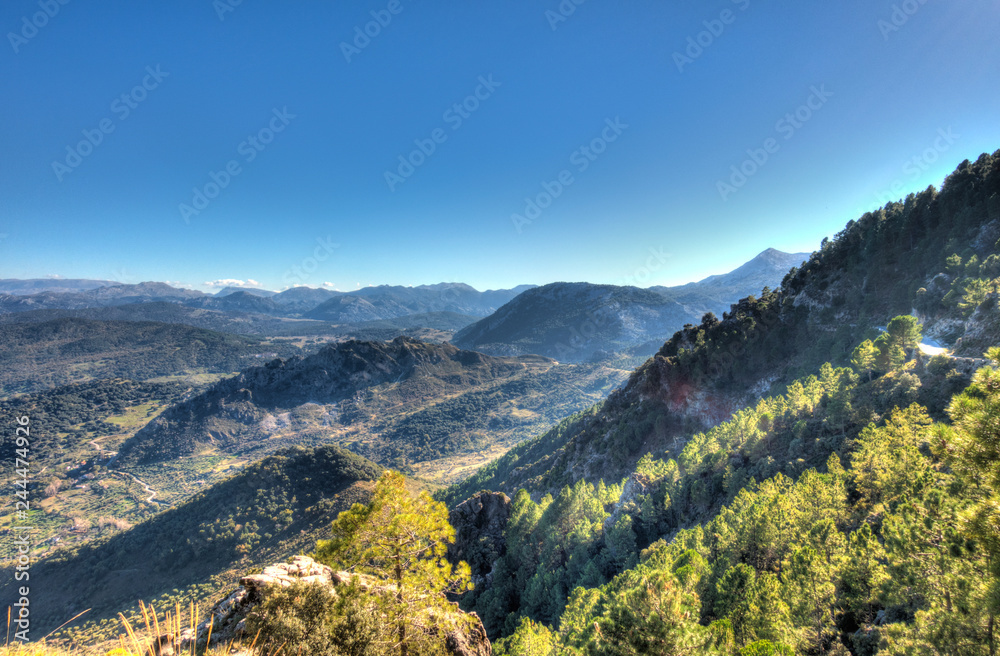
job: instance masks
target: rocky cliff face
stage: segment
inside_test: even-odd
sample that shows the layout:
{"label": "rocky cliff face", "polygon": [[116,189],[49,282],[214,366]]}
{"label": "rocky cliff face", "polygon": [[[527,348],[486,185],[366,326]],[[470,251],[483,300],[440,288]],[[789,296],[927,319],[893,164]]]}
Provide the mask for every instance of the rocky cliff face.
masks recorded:
{"label": "rocky cliff face", "polygon": [[494,564],[506,551],[505,529],[511,513],[511,500],[506,494],[486,491],[477,494],[450,510],[449,521],[456,531],[456,540],[449,548],[448,556],[452,562],[465,561],[470,565],[473,581],[477,585],[490,583]]}
{"label": "rocky cliff face", "polygon": [[[379,582],[371,577],[334,570],[306,556],[293,556],[288,563],[278,563],[267,567],[259,574],[246,575],[239,580],[240,588],[213,606],[207,618],[194,630],[188,629],[181,634],[178,641],[179,653],[186,653],[193,641],[202,646],[210,639],[211,645],[223,645],[249,637],[244,635],[247,619],[270,593],[298,582],[323,586],[336,593],[339,587],[355,583],[363,590],[373,592],[381,587]],[[452,630],[446,637],[445,644],[448,653],[453,656],[492,656],[492,648],[481,621],[471,612],[472,621],[469,628]],[[452,604],[454,614],[467,615],[456,604]],[[457,626],[462,627],[465,623],[457,622]]]}

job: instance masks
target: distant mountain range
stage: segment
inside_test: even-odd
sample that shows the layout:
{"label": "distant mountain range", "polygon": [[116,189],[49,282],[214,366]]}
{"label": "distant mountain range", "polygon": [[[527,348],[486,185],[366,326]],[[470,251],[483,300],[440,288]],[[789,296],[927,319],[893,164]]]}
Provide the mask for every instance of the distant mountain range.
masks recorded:
{"label": "distant mountain range", "polygon": [[494,290],[479,292],[470,286],[462,283],[441,283],[436,285],[424,285],[416,287],[392,286],[383,286],[364,288],[352,293],[335,296],[304,315],[309,318],[339,323],[390,319],[411,314],[446,311],[475,316],[486,316],[524,291],[534,286],[524,285],[508,290]]}
{"label": "distant mountain range", "polygon": [[432,312],[448,312],[476,317],[486,316],[531,286],[525,285],[508,290],[489,290],[482,293],[462,283],[444,283],[414,287],[386,286],[370,287],[347,293],[302,287],[292,288],[279,293],[249,288],[227,287],[212,295],[198,291],[176,288],[161,282],[146,282],[133,285],[81,280],[77,281],[49,280],[24,281],[8,280],[0,284],[0,315],[41,310],[72,310],[167,302],[199,309],[287,318],[306,318],[337,323],[352,323],[390,319]]}
{"label": "distant mountain range", "polygon": [[113,281],[80,279],[44,278],[46,279],[0,279],[0,294],[26,295],[44,292],[76,292],[89,290],[101,287],[112,286],[120,284]]}
{"label": "distant mountain range", "polygon": [[[25,324],[69,318],[105,321],[138,322],[152,321],[173,324],[181,324],[211,330],[247,335],[280,335],[287,329],[299,328],[303,322],[284,318],[244,312],[196,308],[169,301],[152,301],[109,306],[86,307],[71,309],[53,308],[4,313],[0,312],[0,324]],[[307,321],[314,330],[328,328],[329,324]],[[0,304],[4,303],[0,296]]]}
{"label": "distant mountain range", "polygon": [[0,323],[25,323],[71,317],[96,320],[161,321],[242,334],[271,335],[342,335],[365,339],[389,339],[401,335],[440,341],[452,338],[457,346],[496,355],[537,354],[576,363],[614,352],[643,356],[651,354],[674,332],[687,323],[697,323],[707,311],[721,313],[741,297],[758,292],[765,286],[776,287],[791,267],[802,262],[807,254],[787,254],[770,248],[736,270],[682,286],[644,289],[585,283],[554,283],[540,288],[524,284],[512,289],[479,291],[464,283],[443,283],[413,287],[381,285],[348,292],[302,287],[291,288],[281,292],[230,286],[211,294],[176,287],[160,282],[128,284],[91,280],[0,280]]}
{"label": "distant mountain range", "polygon": [[790,269],[809,257],[806,253],[788,254],[769,248],[736,270],[682,286],[644,289],[585,283],[555,283],[526,291],[491,315],[459,331],[451,341],[459,347],[499,355],[539,354],[562,361],[579,362],[616,351],[627,351],[637,355],[651,355],[675,332],[688,323],[699,323],[707,312],[722,314],[741,298],[758,293],[765,287],[777,287]]}

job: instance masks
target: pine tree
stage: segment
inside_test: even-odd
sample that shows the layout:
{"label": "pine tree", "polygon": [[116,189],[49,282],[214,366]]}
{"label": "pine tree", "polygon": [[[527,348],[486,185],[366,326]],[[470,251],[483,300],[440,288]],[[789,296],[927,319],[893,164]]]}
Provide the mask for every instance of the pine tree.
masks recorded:
{"label": "pine tree", "polygon": [[469,567],[464,562],[454,569],[446,558],[447,544],[455,540],[455,532],[449,523],[446,505],[435,501],[425,492],[414,498],[406,489],[404,475],[387,470],[378,482],[372,500],[368,505],[356,504],[349,510],[341,513],[331,526],[333,539],[317,542],[316,559],[331,565],[376,577],[381,585],[370,591],[376,598],[387,631],[383,637],[384,645],[404,656],[408,656],[411,647],[420,652],[441,648],[445,634],[454,628],[458,619],[442,593],[447,590],[460,591],[471,589]]}
{"label": "pine tree", "polygon": [[849,539],[848,556],[845,561],[843,573],[844,596],[849,611],[853,612],[856,620],[862,624],[871,624],[875,618],[875,611],[881,587],[888,579],[884,564],[886,557],[885,551],[867,523],[851,534]]}
{"label": "pine tree", "polygon": [[[996,618],[1000,611],[1000,369],[988,366],[977,371],[969,388],[962,394],[954,398],[947,410],[953,421],[953,431],[943,428],[939,430],[940,448],[956,471],[971,483],[978,496],[976,505],[965,524],[965,532],[982,546],[988,557],[991,593],[988,597],[986,638],[991,656],[997,655]],[[995,364],[1000,363],[1000,347],[992,347],[985,356]]]}
{"label": "pine tree", "polygon": [[860,374],[867,374],[868,380],[871,381],[872,373],[876,366],[878,355],[878,350],[874,345],[871,340],[865,340],[852,353],[851,363]]}
{"label": "pine tree", "polygon": [[494,656],[549,656],[556,651],[558,644],[558,636],[552,633],[545,625],[534,622],[528,618],[523,617],[514,633],[494,644]]}
{"label": "pine tree", "polygon": [[784,634],[787,629],[789,609],[781,597],[779,584],[776,576],[770,572],[757,573],[755,569],[743,562],[726,570],[716,585],[715,615],[730,620],[734,633],[736,644],[744,646],[756,640],[776,638]]}
{"label": "pine tree", "polygon": [[787,564],[786,586],[789,598],[793,600],[793,611],[802,625],[811,627],[806,642],[811,647],[810,653],[823,653],[825,644],[833,638],[836,628],[834,607],[836,600],[836,569],[824,555],[809,546],[802,546],[793,552]]}
{"label": "pine tree", "polygon": [[898,346],[905,351],[910,351],[919,345],[921,338],[921,326],[915,317],[907,315],[902,315],[894,318],[890,321],[887,327],[887,332],[893,345]]}
{"label": "pine tree", "polygon": [[883,333],[875,340],[874,345],[878,352],[878,356],[876,360],[876,368],[882,371],[895,371],[901,368],[906,361],[906,353],[902,346],[895,342],[888,333]]}

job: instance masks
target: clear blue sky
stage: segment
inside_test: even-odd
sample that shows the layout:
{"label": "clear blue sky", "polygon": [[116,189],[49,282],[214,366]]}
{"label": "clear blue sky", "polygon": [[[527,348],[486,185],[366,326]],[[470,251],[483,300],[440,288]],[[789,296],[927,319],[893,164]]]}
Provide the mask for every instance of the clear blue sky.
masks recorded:
{"label": "clear blue sky", "polygon": [[[481,289],[564,280],[677,284],[732,269],[767,247],[809,251],[880,200],[937,184],[961,161],[1000,148],[1000,7],[992,1],[898,3],[862,0],[822,3],[715,0],[695,3],[585,1],[558,22],[559,0],[525,3],[447,3],[428,0],[309,2],[250,0],[107,1],[7,0],[0,7],[0,264],[0,277],[74,277],[177,282],[204,289],[207,280],[252,280],[275,290],[293,283],[354,289],[359,285],[464,281]],[[572,181],[530,224],[511,218],[561,176]],[[236,173],[199,214],[182,211],[228,164]],[[720,190],[753,149],[774,150],[734,191]],[[417,148],[416,139],[435,150],[403,177],[399,161]],[[352,43],[374,13],[388,24],[366,26],[375,36]],[[78,148],[86,130],[98,145]],[[577,152],[593,142],[600,155]]]}

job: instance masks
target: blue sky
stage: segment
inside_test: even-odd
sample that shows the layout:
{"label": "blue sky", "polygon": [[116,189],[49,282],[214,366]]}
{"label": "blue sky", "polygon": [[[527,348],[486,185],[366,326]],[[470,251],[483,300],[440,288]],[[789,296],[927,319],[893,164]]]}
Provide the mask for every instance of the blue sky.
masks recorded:
{"label": "blue sky", "polygon": [[206,290],[208,281],[249,280],[273,290],[296,284],[354,289],[359,285],[463,281],[481,289],[566,280],[649,285],[682,283],[734,268],[766,248],[809,251],[863,212],[942,180],[961,160],[1000,148],[999,7],[989,0],[818,3],[717,0],[696,3],[630,2],[447,3],[424,0],[277,3],[254,0],[103,1],[7,0],[0,8],[0,235],[0,277],[72,277],[171,281]]}

